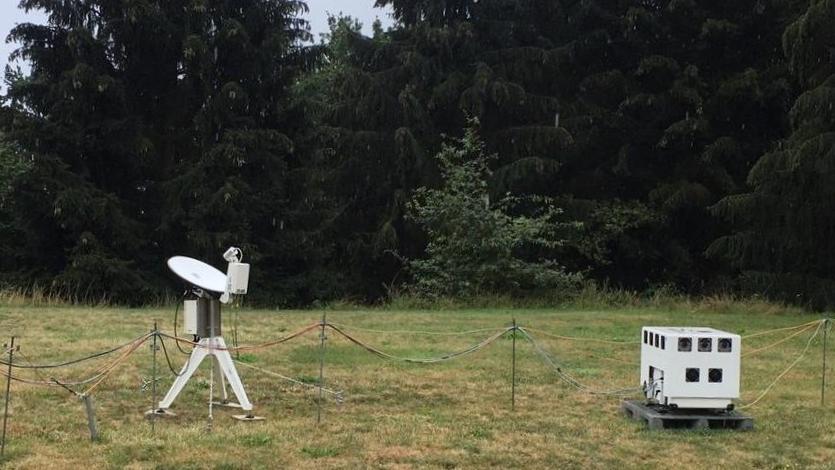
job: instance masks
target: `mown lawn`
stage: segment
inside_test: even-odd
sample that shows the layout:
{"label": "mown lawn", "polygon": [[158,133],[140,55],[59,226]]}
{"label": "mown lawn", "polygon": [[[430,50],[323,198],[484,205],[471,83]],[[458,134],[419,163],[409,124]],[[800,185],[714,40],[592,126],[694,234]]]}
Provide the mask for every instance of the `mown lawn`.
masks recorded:
{"label": "mown lawn", "polygon": [[[176,418],[156,421],[155,433],[142,415],[152,404],[151,391],[141,386],[151,375],[151,347],[143,346],[94,392],[101,441],[90,443],[83,403],[64,389],[13,383],[5,465],[11,468],[275,468],[287,467],[472,468],[497,467],[559,468],[668,467],[717,468],[721,465],[743,468],[800,467],[835,468],[835,387],[830,387],[826,407],[820,407],[821,343],[817,338],[806,356],[758,405],[746,410],[756,418],[754,432],[706,431],[649,431],[619,414],[619,399],[585,395],[560,382],[527,342],[518,338],[516,409],[511,410],[511,339],[507,337],[474,354],[441,364],[421,365],[382,360],[329,331],[326,343],[325,386],[344,391],[343,404],[325,396],[321,424],[316,423],[316,392],[242,367],[238,370],[263,422],[243,423],[230,418],[238,411],[215,408],[211,432],[208,428],[208,362],[204,364],[175,403]],[[565,369],[593,388],[608,389],[638,386],[639,345],[568,341],[537,334],[537,330],[567,336],[636,341],[642,325],[709,326],[745,334],[809,322],[820,316],[724,306],[716,309],[696,306],[571,311],[565,309],[420,311],[353,310],[327,312],[328,320],[340,324],[357,337],[393,355],[423,357],[464,349],[490,335],[489,331],[460,336],[385,333],[351,329],[455,331],[506,327],[514,317],[560,360]],[[172,309],[134,309],[0,306],[0,336],[18,335],[25,359],[40,363],[70,359],[113,347],[150,330],[156,318],[164,331],[171,332]],[[304,381],[316,380],[319,365],[318,334],[314,331],[296,340],[244,356],[251,364]],[[743,360],[743,402],[753,400],[804,348],[811,331]],[[322,311],[240,311],[240,344],[254,344],[273,339],[320,320]],[[37,375],[21,371],[17,375],[37,380],[52,377],[83,378],[87,372],[110,358]],[[771,344],[790,333],[785,331],[744,341],[747,350]],[[160,353],[160,398],[173,380]],[[168,348],[177,369],[185,360],[169,340]],[[232,315],[228,309],[223,330],[230,342]]]}

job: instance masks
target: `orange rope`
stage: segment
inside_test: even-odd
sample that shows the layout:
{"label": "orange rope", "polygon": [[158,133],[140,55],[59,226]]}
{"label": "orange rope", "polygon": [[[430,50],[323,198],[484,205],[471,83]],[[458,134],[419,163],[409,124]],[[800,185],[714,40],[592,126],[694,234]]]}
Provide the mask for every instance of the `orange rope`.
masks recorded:
{"label": "orange rope", "polygon": [[109,375],[114,369],[124,361],[143,344],[156,333],[149,333],[135,344],[129,348],[106,368],[102,372],[102,376],[87,389],[81,396],[86,396],[92,393]]}
{"label": "orange rope", "polygon": [[[317,322],[301,329],[289,335],[279,339],[255,345],[249,346],[230,347],[222,348],[213,346],[212,349],[216,350],[233,351],[246,351],[262,349],[277,345],[296,338],[314,329],[321,327],[321,323]],[[178,337],[160,332],[160,336],[171,339],[178,342],[189,344],[195,347],[205,347],[197,342],[184,338]]]}

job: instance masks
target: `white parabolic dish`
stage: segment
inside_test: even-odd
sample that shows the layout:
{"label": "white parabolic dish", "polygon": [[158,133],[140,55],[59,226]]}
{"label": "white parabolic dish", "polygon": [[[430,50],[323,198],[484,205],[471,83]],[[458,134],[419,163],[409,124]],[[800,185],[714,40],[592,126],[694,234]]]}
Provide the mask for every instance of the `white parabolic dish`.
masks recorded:
{"label": "white parabolic dish", "polygon": [[227,277],[223,272],[208,264],[192,258],[181,256],[176,256],[169,259],[167,263],[170,269],[178,276],[187,282],[197,287],[214,292],[224,292],[226,287]]}

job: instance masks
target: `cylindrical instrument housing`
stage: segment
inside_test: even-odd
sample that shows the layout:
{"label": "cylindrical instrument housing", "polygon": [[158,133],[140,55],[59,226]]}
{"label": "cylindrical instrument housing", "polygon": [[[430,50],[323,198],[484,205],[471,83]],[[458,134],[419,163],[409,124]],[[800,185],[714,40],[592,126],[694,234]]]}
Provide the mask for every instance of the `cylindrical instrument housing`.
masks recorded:
{"label": "cylindrical instrument housing", "polygon": [[196,323],[195,334],[200,337],[216,337],[222,335],[221,322],[221,311],[219,299],[199,297],[196,301]]}

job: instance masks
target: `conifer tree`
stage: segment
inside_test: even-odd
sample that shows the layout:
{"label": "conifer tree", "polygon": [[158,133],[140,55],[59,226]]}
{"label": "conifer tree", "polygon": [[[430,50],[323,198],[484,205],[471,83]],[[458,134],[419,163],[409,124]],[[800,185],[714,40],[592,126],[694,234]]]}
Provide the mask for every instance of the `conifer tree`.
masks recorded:
{"label": "conifer tree", "polygon": [[187,10],[177,91],[187,98],[189,121],[186,131],[190,141],[187,153],[173,159],[160,190],[163,201],[160,222],[160,235],[180,252],[190,252],[203,259],[216,259],[226,246],[239,245],[253,264],[254,298],[270,298],[273,303],[296,302],[296,291],[284,288],[284,282],[304,269],[300,222],[293,209],[300,203],[304,188],[294,187],[292,173],[301,166],[305,149],[299,148],[293,139],[306,128],[306,117],[290,98],[291,88],[302,72],[310,66],[311,54],[301,43],[309,38],[306,24],[297,17],[306,9],[304,2],[293,0],[269,1],[246,0],[193,3]]}
{"label": "conifer tree", "polygon": [[835,66],[832,47],[835,34],[835,2],[828,0],[812,0],[804,13],[784,30],[783,48],[793,76],[803,91],[790,110],[791,133],[760,157],[748,175],[749,192],[728,196],[713,207],[713,211],[736,227],[734,234],[720,238],[711,245],[709,253],[715,256],[727,258],[739,269],[742,288],[748,292],[755,292],[820,308],[835,306],[835,179]]}
{"label": "conifer tree", "polygon": [[[403,251],[421,243],[420,235],[401,220],[404,198],[394,196],[439,179],[429,156],[439,150],[438,134],[460,135],[468,114],[479,118],[488,150],[498,154],[491,182],[493,193],[540,194],[558,198],[569,218],[584,221],[585,234],[569,243],[568,266],[631,287],[645,287],[648,283],[671,282],[688,289],[700,289],[719,267],[703,257],[704,248],[723,230],[706,208],[743,185],[746,172],[765,144],[783,132],[786,104],[791,94],[779,50],[779,24],[791,15],[790,6],[756,3],[752,17],[751,8],[720,2],[697,3],[684,0],[619,4],[592,1],[567,3],[496,0],[429,2],[418,0],[381,0],[377,4],[391,6],[401,26],[384,36],[369,40],[354,34],[346,53],[345,75],[336,90],[328,126],[334,130],[334,160],[382,171],[360,195],[378,192],[374,202],[356,197],[336,196],[353,215],[349,201],[361,202],[361,219],[372,256],[376,274],[381,272],[377,259],[388,250]],[[374,280],[374,284],[391,278],[392,270]]]}
{"label": "conifer tree", "polygon": [[216,262],[227,244],[238,244],[261,260],[256,269],[271,268],[253,278],[265,281],[280,268],[293,270],[293,244],[286,242],[290,172],[299,153],[290,136],[305,124],[290,104],[288,89],[310,61],[300,41],[308,36],[305,23],[297,17],[306,5],[298,0],[194,0],[117,2],[106,0],[23,0],[20,7],[45,11],[49,20],[47,25],[21,24],[8,37],[21,45],[14,55],[30,62],[31,72],[25,77],[9,69],[7,105],[16,112],[6,136],[34,155],[34,167],[14,190],[14,226],[25,233],[21,258],[8,268],[16,272],[19,285],[39,284],[60,293],[93,298],[109,296],[118,301],[142,301],[165,284],[164,258],[178,252]]}

